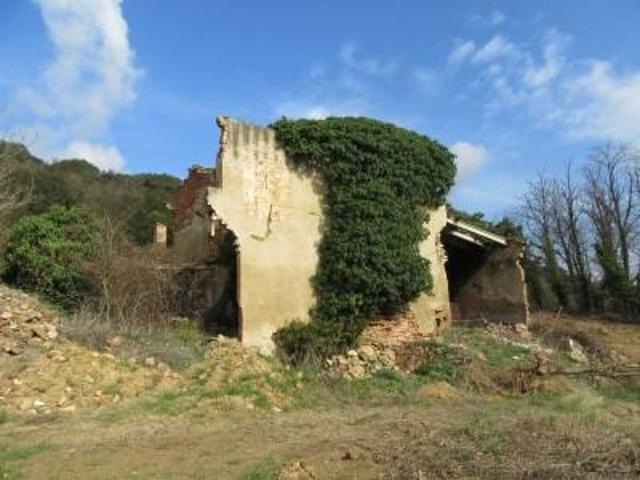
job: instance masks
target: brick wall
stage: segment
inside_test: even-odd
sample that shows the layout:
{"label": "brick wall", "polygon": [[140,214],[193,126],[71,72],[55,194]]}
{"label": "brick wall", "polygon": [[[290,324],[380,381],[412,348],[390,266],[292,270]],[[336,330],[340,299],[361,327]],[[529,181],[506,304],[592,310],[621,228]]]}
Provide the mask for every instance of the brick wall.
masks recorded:
{"label": "brick wall", "polygon": [[208,215],[206,199],[207,195],[207,187],[214,185],[215,179],[215,170],[211,168],[207,168],[199,166],[194,166],[189,169],[189,174],[178,193],[173,205],[174,211],[175,231],[177,232],[190,225],[195,214]]}

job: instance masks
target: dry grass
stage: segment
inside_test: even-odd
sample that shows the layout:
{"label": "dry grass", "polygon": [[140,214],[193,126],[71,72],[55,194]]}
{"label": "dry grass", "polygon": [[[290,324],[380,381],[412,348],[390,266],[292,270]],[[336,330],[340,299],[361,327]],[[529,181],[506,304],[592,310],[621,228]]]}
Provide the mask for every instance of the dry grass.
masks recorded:
{"label": "dry grass", "polygon": [[157,361],[163,362],[174,368],[183,369],[202,360],[209,339],[199,328],[196,321],[179,318],[157,324],[151,323],[143,324],[135,322],[130,323],[113,320],[88,308],[84,308],[69,316],[63,318],[60,329],[63,336],[72,341],[91,349],[103,352],[108,352],[120,358],[141,361],[153,356]]}

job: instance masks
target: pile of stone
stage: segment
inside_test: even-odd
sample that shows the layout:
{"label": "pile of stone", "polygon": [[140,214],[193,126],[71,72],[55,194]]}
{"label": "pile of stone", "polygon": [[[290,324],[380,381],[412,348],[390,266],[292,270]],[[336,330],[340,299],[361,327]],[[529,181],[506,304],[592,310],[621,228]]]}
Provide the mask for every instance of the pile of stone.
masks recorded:
{"label": "pile of stone", "polygon": [[337,376],[348,378],[360,378],[369,376],[382,369],[387,369],[398,370],[396,363],[396,354],[393,348],[374,344],[367,344],[353,350],[349,350],[346,354],[336,355],[326,359],[326,367],[328,371]]}
{"label": "pile of stone", "polygon": [[413,312],[407,311],[390,317],[382,317],[373,321],[366,327],[361,336],[361,346],[344,354],[334,356],[326,360],[325,368],[333,375],[348,378],[359,378],[369,376],[380,370],[384,369],[412,371],[405,366],[407,349],[415,345],[424,343],[429,337],[422,332]]}
{"label": "pile of stone", "polygon": [[54,411],[71,412],[83,408],[94,408],[138,397],[148,392],[166,391],[176,388],[179,383],[179,376],[163,363],[155,362],[153,367],[120,360],[108,353],[98,353],[62,340],[44,354],[20,363],[13,371],[0,375],[0,409],[31,414],[48,414]]}
{"label": "pile of stone", "polygon": [[0,284],[0,410],[4,410],[34,414],[46,414],[55,411],[74,411],[78,408],[95,407],[119,402],[125,399],[139,396],[150,390],[156,391],[177,387],[180,377],[166,365],[151,358],[147,359],[144,365],[138,365],[133,361],[122,361],[107,353],[95,352],[58,337],[59,316],[56,312],[42,304],[36,297]]}
{"label": "pile of stone", "polygon": [[22,292],[0,285],[0,358],[18,356],[23,354],[30,349],[50,349],[53,341],[58,337],[58,329],[59,319],[55,312],[42,306],[37,300]]}

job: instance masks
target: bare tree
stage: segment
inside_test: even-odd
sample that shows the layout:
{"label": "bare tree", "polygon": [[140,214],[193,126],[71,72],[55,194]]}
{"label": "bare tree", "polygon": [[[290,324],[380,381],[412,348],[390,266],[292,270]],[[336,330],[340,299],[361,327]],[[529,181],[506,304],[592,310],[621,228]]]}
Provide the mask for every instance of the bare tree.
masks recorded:
{"label": "bare tree", "polygon": [[575,182],[572,163],[568,162],[563,178],[553,181],[552,186],[552,202],[551,213],[554,227],[553,232],[554,241],[558,244],[560,256],[571,280],[575,283],[579,290],[581,309],[588,310],[592,307],[591,288],[592,277],[587,240],[588,236],[585,216],[584,193],[580,185]]}
{"label": "bare tree", "polygon": [[596,243],[602,251],[617,258],[621,265],[626,279],[631,280],[633,274],[632,257],[640,239],[640,219],[639,184],[636,164],[637,154],[629,146],[607,144],[595,150],[585,171],[588,212],[596,232]]}
{"label": "bare tree", "polygon": [[555,205],[557,198],[555,181],[540,173],[535,180],[529,183],[529,187],[522,200],[521,215],[529,246],[533,254],[541,259],[553,291],[560,303],[565,304],[567,299],[566,290],[558,260],[557,241],[557,231]]}

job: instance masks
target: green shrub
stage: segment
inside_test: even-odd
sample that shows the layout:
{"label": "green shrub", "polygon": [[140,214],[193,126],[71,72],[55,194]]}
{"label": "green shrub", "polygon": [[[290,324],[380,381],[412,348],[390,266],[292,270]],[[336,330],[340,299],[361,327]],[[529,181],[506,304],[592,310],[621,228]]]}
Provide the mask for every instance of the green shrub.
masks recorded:
{"label": "green shrub", "polygon": [[83,263],[93,254],[98,224],[88,211],[82,208],[53,207],[47,213],[23,217],[9,232],[4,256],[3,275],[4,280],[19,287],[42,294],[56,303],[66,307],[72,307],[84,293],[88,293],[90,284],[83,272]]}
{"label": "green shrub", "polygon": [[[278,336],[279,345],[293,356],[292,349],[313,350],[323,354],[328,349],[338,350],[354,343],[369,319],[377,315],[395,313],[433,286],[428,263],[420,254],[419,245],[428,235],[423,225],[428,219],[427,210],[443,204],[455,177],[454,156],[441,144],[417,133],[388,124],[365,118],[329,118],[325,120],[280,120],[273,125],[278,139],[295,167],[319,180],[323,195],[324,221],[322,238],[319,247],[319,263],[313,280],[317,302],[312,314],[314,321],[307,327],[294,325]],[[319,341],[318,335],[330,336]]]}
{"label": "green shrub", "polygon": [[464,377],[464,370],[462,364],[462,359],[457,355],[455,350],[447,345],[434,342],[429,342],[429,347],[433,352],[430,358],[427,360],[415,370],[416,374],[428,381],[444,381],[453,384],[460,382]]}

